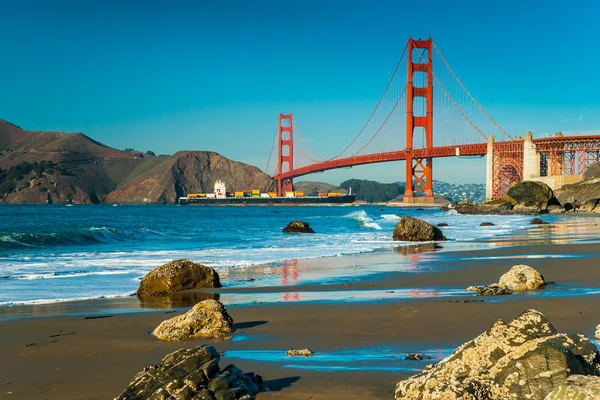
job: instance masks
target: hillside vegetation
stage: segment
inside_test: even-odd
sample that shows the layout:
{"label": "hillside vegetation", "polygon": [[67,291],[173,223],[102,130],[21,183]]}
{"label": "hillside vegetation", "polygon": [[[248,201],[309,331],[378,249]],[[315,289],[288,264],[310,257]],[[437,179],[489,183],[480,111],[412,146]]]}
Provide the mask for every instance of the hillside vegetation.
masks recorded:
{"label": "hillside vegetation", "polygon": [[387,184],[369,180],[351,179],[345,181],[340,184],[340,187],[348,190],[352,187],[352,194],[356,194],[356,200],[362,200],[370,203],[375,202],[386,202],[396,198],[400,195],[404,193],[404,186],[398,183],[393,183]]}
{"label": "hillside vegetation", "polygon": [[121,202],[174,203],[177,197],[190,191],[211,191],[215,180],[220,179],[226,182],[229,190],[256,189],[266,191],[275,189],[274,181],[256,167],[226,159],[215,152],[196,151],[180,152],[170,156],[156,156],[150,151],[144,153],[129,149],[122,151],[105,145],[79,133],[28,131],[6,121],[0,119],[0,203],[84,203]]}

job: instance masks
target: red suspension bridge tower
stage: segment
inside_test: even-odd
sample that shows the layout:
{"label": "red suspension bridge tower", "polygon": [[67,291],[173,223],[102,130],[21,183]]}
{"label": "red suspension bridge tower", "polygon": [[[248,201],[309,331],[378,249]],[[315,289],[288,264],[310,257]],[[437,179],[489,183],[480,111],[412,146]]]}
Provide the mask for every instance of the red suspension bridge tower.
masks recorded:
{"label": "red suspension bridge tower", "polygon": [[[404,203],[415,203],[414,192],[424,192],[424,197],[418,198],[419,202],[434,203],[432,183],[432,157],[412,157],[413,141],[416,128],[423,128],[425,136],[425,149],[433,149],[433,80],[432,57],[433,43],[431,37],[427,40],[414,40],[409,37],[408,46],[408,74],[406,92],[406,186],[404,198]],[[421,87],[414,86],[416,72],[426,74],[426,85]],[[422,107],[424,101],[425,115],[414,115],[415,100],[418,100],[417,104]],[[417,60],[413,60],[413,49],[421,54]]]}
{"label": "red suspension bridge tower", "polygon": [[[277,188],[278,196],[284,196],[286,191],[293,191],[293,183],[291,178],[281,178],[282,173],[292,171],[293,169],[293,114],[280,114],[278,124],[278,132],[277,136],[278,146],[277,169]],[[284,163],[287,168],[288,169],[284,170]]]}

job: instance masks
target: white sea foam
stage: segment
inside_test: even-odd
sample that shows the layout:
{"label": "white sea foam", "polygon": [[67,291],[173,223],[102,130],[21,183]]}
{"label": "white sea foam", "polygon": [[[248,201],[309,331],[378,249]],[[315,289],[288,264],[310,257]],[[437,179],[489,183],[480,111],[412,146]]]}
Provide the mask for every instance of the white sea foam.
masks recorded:
{"label": "white sea foam", "polygon": [[373,229],[380,230],[382,229],[380,225],[373,221],[374,220],[370,217],[368,215],[364,210],[359,210],[361,211],[356,211],[351,213],[346,216],[346,218],[354,219],[360,222],[363,227]]}
{"label": "white sea foam", "polygon": [[382,213],[381,218],[391,221],[397,221],[401,219],[401,217],[395,214],[383,214]]}

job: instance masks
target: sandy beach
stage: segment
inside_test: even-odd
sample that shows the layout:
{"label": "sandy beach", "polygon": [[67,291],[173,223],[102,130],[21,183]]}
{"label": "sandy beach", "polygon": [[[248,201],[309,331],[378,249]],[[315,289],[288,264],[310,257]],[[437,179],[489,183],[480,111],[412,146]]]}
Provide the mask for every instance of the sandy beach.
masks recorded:
{"label": "sandy beach", "polygon": [[[144,366],[154,364],[176,349],[210,343],[223,353],[222,366],[230,363],[263,376],[269,390],[258,395],[259,399],[280,398],[303,399],[391,399],[397,381],[419,372],[426,364],[439,361],[459,345],[481,333],[498,319],[510,320],[525,310],[533,308],[544,313],[560,332],[582,332],[591,337],[600,317],[596,303],[600,293],[600,243],[536,244],[537,238],[526,245],[459,251],[422,247],[418,250],[391,251],[352,256],[299,261],[290,272],[301,283],[263,287],[235,286],[242,276],[228,277],[229,284],[217,293],[233,318],[235,331],[231,340],[170,343],[160,342],[149,333],[162,321],[186,310],[185,302],[192,303],[202,296],[215,296],[205,289],[183,295],[180,304],[162,305],[162,309],[141,308],[136,298],[95,300],[6,307],[0,309],[0,351],[6,361],[0,365],[1,397],[19,399],[107,399],[117,396]],[[463,290],[466,286],[493,283],[514,264],[527,264],[541,272],[549,283],[544,290],[495,297],[477,297]],[[339,280],[302,281],[303,271],[313,271],[321,266],[331,275],[338,269],[355,269],[358,275]],[[291,348],[309,348],[315,352],[314,358],[287,358],[285,352]],[[432,359],[422,361],[406,361],[403,356],[409,352],[423,352]],[[374,273],[366,273],[360,266],[373,266]]]}

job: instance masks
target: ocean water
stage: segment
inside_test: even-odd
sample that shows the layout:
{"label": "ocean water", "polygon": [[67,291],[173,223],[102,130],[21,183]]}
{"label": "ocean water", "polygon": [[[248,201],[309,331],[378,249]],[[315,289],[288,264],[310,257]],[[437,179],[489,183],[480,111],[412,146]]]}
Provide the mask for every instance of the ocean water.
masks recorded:
{"label": "ocean water", "polygon": [[[421,218],[435,224],[446,221],[450,226],[442,229],[453,244],[498,240],[530,228],[527,224],[531,216],[463,216],[439,210],[421,210],[371,206],[221,207],[169,206],[141,205],[137,206],[79,205],[68,207],[61,205],[0,205],[0,306],[28,303],[125,296],[131,295],[137,288],[141,277],[150,270],[174,259],[185,258],[217,268],[225,277],[225,285],[231,269],[286,261],[383,251],[408,244],[392,242],[391,237],[395,225],[403,214]],[[280,231],[289,222],[296,219],[307,221],[318,234],[312,235],[287,235]],[[490,227],[478,227],[481,221],[491,221],[497,225]],[[250,285],[261,286],[260,275]]]}

